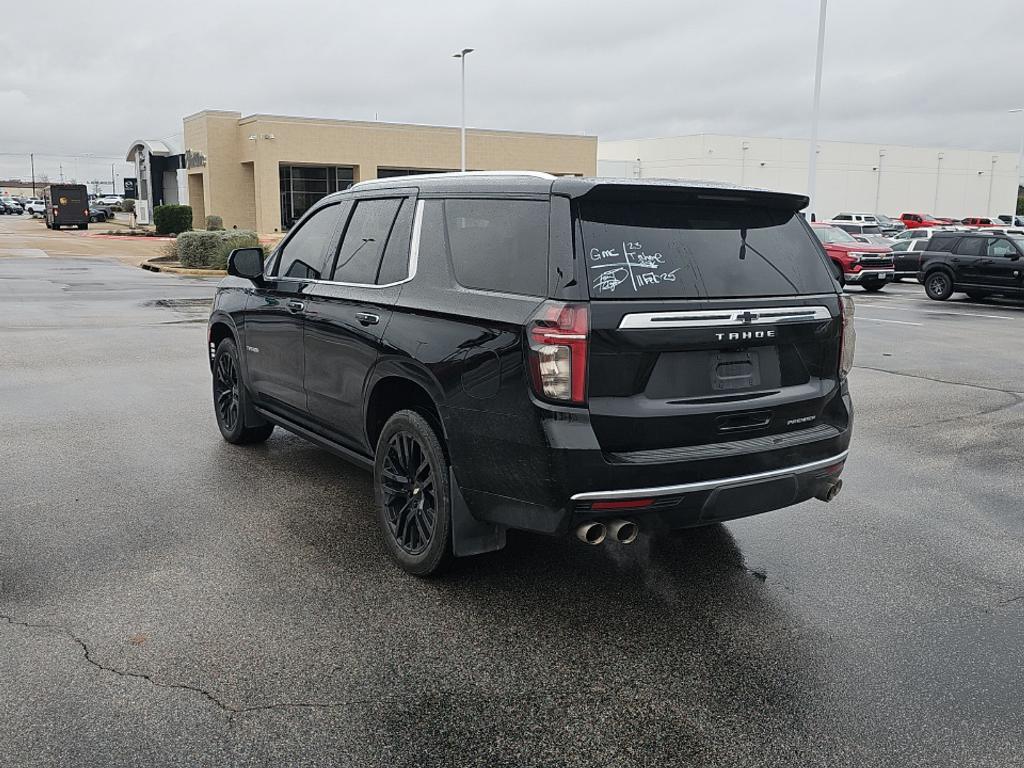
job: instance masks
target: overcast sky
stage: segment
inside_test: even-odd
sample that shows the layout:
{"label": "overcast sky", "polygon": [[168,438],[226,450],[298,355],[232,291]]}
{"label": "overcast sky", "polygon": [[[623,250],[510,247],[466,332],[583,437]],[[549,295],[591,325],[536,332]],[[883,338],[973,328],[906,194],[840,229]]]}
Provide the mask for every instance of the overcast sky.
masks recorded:
{"label": "overcast sky", "polygon": [[[4,3],[0,28],[0,177],[29,176],[27,152],[37,152],[36,171],[56,179],[60,161],[67,177],[110,179],[110,163],[122,159],[132,139],[181,134],[183,116],[207,108],[337,118],[457,125],[459,118],[458,62],[450,54],[464,46],[478,49],[467,58],[469,126],[597,134],[608,139],[709,132],[801,137],[809,135],[818,0],[631,0],[624,2],[549,0],[420,0],[231,2],[182,0],[167,3],[51,1]],[[821,138],[1016,151],[1024,128],[1024,114],[1007,115],[1008,108],[1024,106],[1024,13],[1019,0],[900,2],[896,0],[830,0],[823,81]]]}

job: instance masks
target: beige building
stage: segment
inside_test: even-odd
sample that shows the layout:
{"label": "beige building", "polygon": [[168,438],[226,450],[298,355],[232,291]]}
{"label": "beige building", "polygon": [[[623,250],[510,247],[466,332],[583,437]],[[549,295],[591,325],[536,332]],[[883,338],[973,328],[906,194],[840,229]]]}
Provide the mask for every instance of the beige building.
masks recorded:
{"label": "beige building", "polygon": [[[258,114],[244,117],[238,112],[206,110],[184,118],[184,162],[187,179],[187,196],[197,226],[201,226],[208,214],[220,215],[228,229],[234,226],[268,234],[285,230],[320,198],[362,180],[424,172],[458,170],[460,162],[460,133],[459,128],[291,117]],[[595,175],[597,168],[597,138],[592,136],[469,129],[466,136],[468,170],[537,170],[559,175]]]}

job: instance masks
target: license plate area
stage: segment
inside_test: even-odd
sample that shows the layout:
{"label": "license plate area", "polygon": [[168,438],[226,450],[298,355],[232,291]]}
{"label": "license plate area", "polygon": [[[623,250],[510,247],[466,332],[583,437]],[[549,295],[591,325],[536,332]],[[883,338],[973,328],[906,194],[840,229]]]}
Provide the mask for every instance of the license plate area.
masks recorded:
{"label": "license plate area", "polygon": [[713,349],[673,352],[662,352],[652,370],[645,389],[647,398],[673,400],[779,389],[782,383],[779,349],[776,345],[738,350],[719,350]]}
{"label": "license plate area", "polygon": [[712,362],[711,369],[711,390],[716,391],[729,391],[747,389],[760,386],[761,382],[759,354],[756,350],[738,352],[718,352]]}

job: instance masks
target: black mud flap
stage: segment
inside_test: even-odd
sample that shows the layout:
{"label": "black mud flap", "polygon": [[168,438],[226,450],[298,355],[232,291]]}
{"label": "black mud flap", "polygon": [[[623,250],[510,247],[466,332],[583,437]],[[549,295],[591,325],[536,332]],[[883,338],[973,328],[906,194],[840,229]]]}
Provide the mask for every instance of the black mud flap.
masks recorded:
{"label": "black mud flap", "polygon": [[506,545],[506,530],[504,526],[478,520],[470,512],[452,470],[449,468],[449,486],[451,498],[452,532],[452,550],[455,557],[462,557],[500,550]]}

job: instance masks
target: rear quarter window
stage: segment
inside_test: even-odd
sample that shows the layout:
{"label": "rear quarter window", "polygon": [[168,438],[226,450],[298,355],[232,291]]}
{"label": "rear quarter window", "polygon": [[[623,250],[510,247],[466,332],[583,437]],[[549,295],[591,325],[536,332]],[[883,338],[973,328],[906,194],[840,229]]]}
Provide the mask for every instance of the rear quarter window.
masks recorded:
{"label": "rear quarter window", "polygon": [[543,200],[447,199],[444,204],[446,226],[455,279],[464,287],[498,292],[538,296],[546,295],[548,280],[548,245],[549,203]]}
{"label": "rear quarter window", "polygon": [[581,202],[578,210],[589,289],[592,299],[713,298],[806,294],[834,292],[835,286],[820,247],[797,212],[744,205],[613,202]]}

